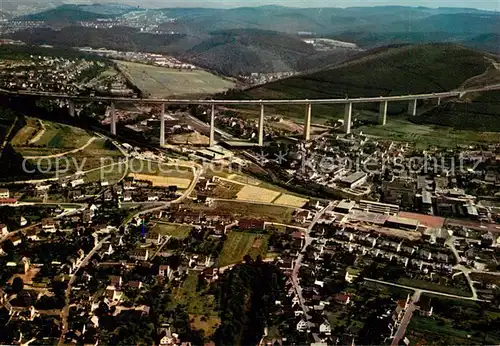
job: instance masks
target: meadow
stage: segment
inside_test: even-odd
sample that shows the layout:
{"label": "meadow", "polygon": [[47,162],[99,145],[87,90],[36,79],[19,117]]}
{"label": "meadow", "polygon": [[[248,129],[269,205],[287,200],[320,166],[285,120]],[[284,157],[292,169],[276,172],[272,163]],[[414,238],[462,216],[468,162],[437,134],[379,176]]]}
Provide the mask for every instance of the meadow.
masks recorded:
{"label": "meadow", "polygon": [[235,83],[227,79],[225,79],[203,70],[181,70],[154,66],[131,62],[120,61],[116,61],[122,73],[129,77],[138,89],[153,98],[164,98],[186,96],[202,96],[222,92],[233,87]]}

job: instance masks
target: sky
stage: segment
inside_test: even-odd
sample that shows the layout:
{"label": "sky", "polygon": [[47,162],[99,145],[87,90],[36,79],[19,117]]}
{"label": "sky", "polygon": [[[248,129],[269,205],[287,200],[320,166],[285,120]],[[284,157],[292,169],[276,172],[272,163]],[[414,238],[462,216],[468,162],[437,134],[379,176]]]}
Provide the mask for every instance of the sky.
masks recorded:
{"label": "sky", "polygon": [[295,7],[339,7],[396,5],[407,6],[423,6],[435,8],[438,7],[462,7],[483,9],[496,11],[500,11],[500,0],[72,0],[68,0],[63,2],[88,3],[101,3],[105,2],[126,3],[132,5],[137,5],[143,7],[160,7],[164,8],[173,7],[191,7],[195,6],[204,7],[228,7],[251,6],[257,6],[271,4]]}
{"label": "sky", "polygon": [[[445,7],[471,7],[492,10],[500,10],[500,0],[413,0],[359,0],[275,0],[271,1],[261,0],[223,0],[219,2],[223,2],[233,6],[242,6],[268,4],[277,4],[286,6],[309,7],[342,7],[365,6],[397,5],[410,6]],[[198,2],[203,5],[203,1],[190,1],[193,2]],[[167,4],[170,1],[166,0]],[[211,1],[215,2],[219,1]]]}

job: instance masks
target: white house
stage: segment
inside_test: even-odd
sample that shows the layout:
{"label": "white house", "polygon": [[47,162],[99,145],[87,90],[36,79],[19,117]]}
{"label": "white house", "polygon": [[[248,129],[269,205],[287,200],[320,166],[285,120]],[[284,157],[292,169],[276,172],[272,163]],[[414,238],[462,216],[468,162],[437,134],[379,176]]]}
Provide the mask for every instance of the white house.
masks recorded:
{"label": "white house", "polygon": [[319,329],[320,333],[326,334],[327,335],[331,335],[331,327],[329,323],[325,320],[320,326]]}

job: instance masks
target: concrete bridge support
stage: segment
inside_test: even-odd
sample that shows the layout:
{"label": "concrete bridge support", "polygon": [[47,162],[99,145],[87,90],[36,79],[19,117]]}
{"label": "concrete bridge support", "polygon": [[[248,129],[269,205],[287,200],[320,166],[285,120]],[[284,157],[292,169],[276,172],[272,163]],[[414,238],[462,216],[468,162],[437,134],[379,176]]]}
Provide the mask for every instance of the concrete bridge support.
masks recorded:
{"label": "concrete bridge support", "polygon": [[73,101],[71,100],[69,100],[68,103],[68,108],[69,114],[71,117],[75,117],[75,106]]}
{"label": "concrete bridge support", "polygon": [[352,112],[353,104],[350,102],[345,104],[344,123],[344,131],[346,134],[350,134],[351,132],[352,116]]}
{"label": "concrete bridge support", "polygon": [[160,146],[164,146],[165,144],[165,104],[161,104],[160,109]]}
{"label": "concrete bridge support", "polygon": [[415,99],[416,100],[411,100],[409,103],[408,111],[408,115],[415,116],[417,115],[417,100]]}
{"label": "concrete bridge support", "polygon": [[111,102],[110,112],[111,122],[111,133],[114,135],[116,135],[116,121],[117,123],[116,115],[115,106],[114,102]]}
{"label": "concrete bridge support", "polygon": [[260,114],[258,126],[258,144],[259,146],[263,146],[264,144],[264,116],[265,112],[264,108],[264,104],[261,104]]}
{"label": "concrete bridge support", "polygon": [[312,109],[312,104],[307,104],[306,107],[306,111],[304,127],[304,137],[305,141],[309,141],[311,138],[311,129]]}
{"label": "concrete bridge support", "polygon": [[384,101],[380,103],[379,114],[379,124],[384,125],[386,125],[387,121],[387,115],[388,105],[388,101]]}
{"label": "concrete bridge support", "polygon": [[209,142],[209,146],[212,147],[215,145],[215,105],[212,105],[210,119],[210,129]]}
{"label": "concrete bridge support", "polygon": [[437,101],[437,105],[440,106],[441,104],[441,100],[442,102],[441,97],[438,97]]}

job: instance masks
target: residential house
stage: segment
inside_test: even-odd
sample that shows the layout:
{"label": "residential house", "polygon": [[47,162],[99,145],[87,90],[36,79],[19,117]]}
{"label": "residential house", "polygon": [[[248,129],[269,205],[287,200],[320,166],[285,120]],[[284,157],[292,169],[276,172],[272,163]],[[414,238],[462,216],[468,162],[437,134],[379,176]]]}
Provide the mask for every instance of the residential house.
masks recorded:
{"label": "residential house", "polygon": [[112,275],[114,276],[110,276],[111,285],[117,288],[121,287],[123,281],[121,276]]}
{"label": "residential house", "polygon": [[135,249],[130,252],[129,255],[132,258],[141,261],[147,261],[147,260],[149,257],[149,250],[147,249]]}

